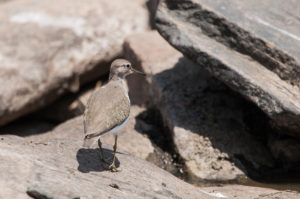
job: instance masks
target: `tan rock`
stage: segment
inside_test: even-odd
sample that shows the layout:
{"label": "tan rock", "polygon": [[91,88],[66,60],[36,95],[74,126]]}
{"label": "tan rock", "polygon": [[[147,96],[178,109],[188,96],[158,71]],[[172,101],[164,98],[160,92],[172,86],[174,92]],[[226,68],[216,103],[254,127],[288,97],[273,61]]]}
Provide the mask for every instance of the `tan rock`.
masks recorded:
{"label": "tan rock", "polygon": [[38,0],[19,1],[15,0],[0,4],[0,86],[0,126],[21,116],[48,104],[65,92],[78,90],[80,84],[90,81],[107,72],[111,60],[122,53],[122,44],[125,37],[133,33],[148,29],[149,17],[145,5],[146,0],[132,0],[127,2],[120,0],[89,0],[85,1],[77,0],[46,0],[42,1]]}
{"label": "tan rock", "polygon": [[[243,119],[245,113],[243,107],[246,102],[240,97],[230,92],[230,90],[199,67],[188,60],[179,52],[174,49],[162,39],[157,32],[134,34],[127,38],[124,46],[127,57],[145,72],[152,75],[153,77],[135,84],[140,86],[148,96],[142,99],[137,96],[139,100],[145,100],[152,103],[160,110],[165,124],[169,129],[172,135],[176,150],[184,161],[192,180],[211,181],[234,181],[254,170],[258,171],[262,167],[271,167],[275,165],[271,155],[266,147],[247,131],[247,127]],[[132,86],[133,82],[128,84]]]}
{"label": "tan rock", "polygon": [[[213,198],[208,195],[199,191],[200,189],[188,184],[165,171],[141,159],[122,151],[117,154],[117,164],[123,171],[115,173],[108,170],[108,166],[100,161],[98,149],[85,149],[81,148],[82,142],[71,137],[67,138],[57,138],[48,140],[44,143],[34,141],[30,141],[16,136],[1,136],[0,149],[0,183],[1,187],[0,194],[0,198],[29,198],[28,195],[37,198],[130,198],[160,198],[164,199],[171,198],[183,198],[196,199],[200,198],[207,199]],[[112,154],[110,150],[105,150],[105,154],[106,158],[112,158]],[[111,148],[112,146],[105,145],[105,148]]]}
{"label": "tan rock", "polygon": [[[299,199],[299,193],[284,192],[267,189],[246,187],[233,185],[224,187],[215,187],[201,188],[188,184],[165,171],[141,159],[122,151],[119,152],[117,158],[117,165],[123,170],[115,173],[108,170],[108,166],[100,161],[99,156],[100,154],[98,149],[85,149],[81,148],[82,142],[73,137],[65,138],[58,138],[50,139],[43,143],[22,138],[10,135],[1,135],[0,138],[0,183],[1,187],[0,192],[0,198],[14,198],[18,199],[37,198],[57,198],[61,199],[70,198],[113,198],[117,199],[122,198],[153,198],[164,199],[171,198],[194,199],[239,198],[283,198]],[[105,158],[112,158],[112,151],[105,149]],[[113,146],[104,145],[106,149]]]}

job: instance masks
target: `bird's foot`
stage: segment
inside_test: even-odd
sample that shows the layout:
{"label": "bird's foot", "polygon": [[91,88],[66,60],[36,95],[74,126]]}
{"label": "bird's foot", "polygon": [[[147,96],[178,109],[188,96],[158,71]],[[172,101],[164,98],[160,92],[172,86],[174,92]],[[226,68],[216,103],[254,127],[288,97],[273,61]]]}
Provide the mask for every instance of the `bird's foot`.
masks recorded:
{"label": "bird's foot", "polygon": [[119,172],[122,170],[116,167],[114,161],[109,167],[109,168],[111,171],[112,172]]}

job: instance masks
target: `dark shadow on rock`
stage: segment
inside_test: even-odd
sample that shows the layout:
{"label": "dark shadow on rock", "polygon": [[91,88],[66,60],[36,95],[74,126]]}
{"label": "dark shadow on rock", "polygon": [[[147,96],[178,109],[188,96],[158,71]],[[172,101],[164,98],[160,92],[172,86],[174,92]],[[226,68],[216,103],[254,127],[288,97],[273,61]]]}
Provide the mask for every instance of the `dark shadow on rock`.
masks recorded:
{"label": "dark shadow on rock", "polygon": [[154,19],[156,10],[158,6],[159,0],[149,0],[146,2],[146,6],[148,10],[150,18],[149,16],[149,18],[150,22],[149,22],[152,29],[155,29],[155,23]]}
{"label": "dark shadow on rock", "polygon": [[[82,148],[78,150],[76,156],[78,163],[79,163],[78,170],[79,171],[83,173],[87,173],[91,171],[95,171],[100,172],[104,171],[109,170],[109,164],[103,162],[100,157],[100,151],[97,147],[97,149],[88,149]],[[106,160],[109,160],[107,161],[112,162],[113,156],[113,151],[108,149],[103,149],[104,155]],[[116,167],[118,168],[120,165],[120,163],[116,155]]]}
{"label": "dark shadow on rock", "polygon": [[228,154],[228,160],[251,177],[258,178],[276,167],[274,160],[266,144],[266,140],[268,133],[275,133],[275,130],[271,128],[268,117],[257,107],[252,103],[243,98],[241,95],[233,91],[224,84],[213,77],[201,68],[201,66],[194,66],[187,58],[181,58],[173,68],[162,72],[154,76],[155,80],[163,94],[161,97],[163,99],[162,106],[168,107],[168,115],[176,126],[180,127],[198,134],[204,138],[209,140],[213,148]]}
{"label": "dark shadow on rock", "polygon": [[168,132],[163,123],[163,120],[160,114],[159,110],[154,107],[151,107],[140,113],[135,117],[136,121],[135,127],[134,127],[136,131],[143,135],[146,135],[150,140],[154,148],[154,152],[149,155],[146,160],[165,170],[182,179],[187,179],[187,173],[185,172],[184,163],[176,151],[174,145],[170,136],[165,136],[163,132]]}
{"label": "dark shadow on rock", "polygon": [[52,130],[55,126],[57,124],[44,120],[40,120],[33,118],[29,117],[31,116],[27,116],[22,118],[21,118],[8,124],[7,125],[0,128],[0,134],[10,134],[24,137],[27,136],[38,134],[42,134]]}

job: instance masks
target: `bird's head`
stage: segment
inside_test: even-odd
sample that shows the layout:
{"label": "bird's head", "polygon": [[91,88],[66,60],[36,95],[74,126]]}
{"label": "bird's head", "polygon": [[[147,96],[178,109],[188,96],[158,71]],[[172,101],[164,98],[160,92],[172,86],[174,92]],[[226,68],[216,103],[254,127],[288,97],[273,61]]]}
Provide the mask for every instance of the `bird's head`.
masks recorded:
{"label": "bird's head", "polygon": [[132,66],[130,62],[124,59],[117,59],[113,61],[110,68],[110,75],[109,79],[116,78],[120,78],[124,79],[127,75],[131,74],[136,73],[136,74],[145,75],[145,74],[139,71],[135,70]]}

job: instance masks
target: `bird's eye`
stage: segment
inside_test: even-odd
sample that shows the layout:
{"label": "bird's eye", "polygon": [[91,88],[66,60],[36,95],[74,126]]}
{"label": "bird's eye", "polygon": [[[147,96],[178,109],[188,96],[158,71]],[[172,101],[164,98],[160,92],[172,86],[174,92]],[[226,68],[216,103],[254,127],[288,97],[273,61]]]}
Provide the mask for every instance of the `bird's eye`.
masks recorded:
{"label": "bird's eye", "polygon": [[130,64],[128,64],[124,65],[128,68],[130,68]]}

